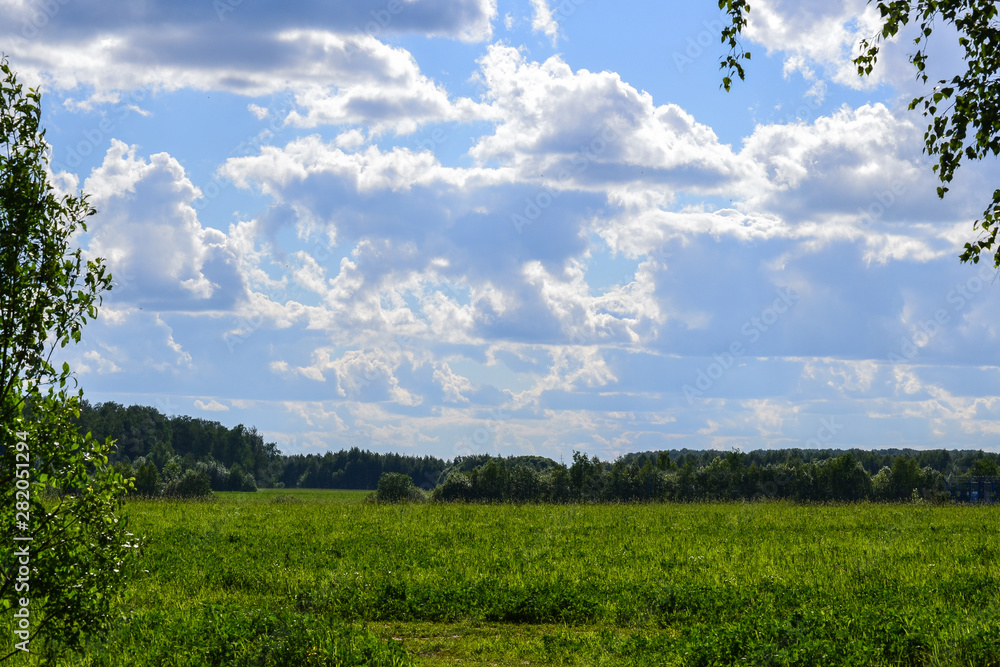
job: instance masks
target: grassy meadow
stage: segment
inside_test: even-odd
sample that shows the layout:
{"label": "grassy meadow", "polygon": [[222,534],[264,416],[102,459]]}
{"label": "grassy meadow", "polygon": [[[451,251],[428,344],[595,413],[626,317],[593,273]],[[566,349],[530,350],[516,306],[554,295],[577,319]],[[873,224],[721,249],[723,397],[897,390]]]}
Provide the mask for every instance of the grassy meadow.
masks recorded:
{"label": "grassy meadow", "polygon": [[779,503],[618,505],[377,505],[363,502],[364,492],[295,491],[216,495],[212,501],[131,501],[128,507],[132,530],[144,540],[138,572],[123,601],[123,615],[101,642],[94,641],[85,655],[58,663],[91,666],[178,665],[526,665],[1000,665],[1000,507],[908,505],[799,505]]}

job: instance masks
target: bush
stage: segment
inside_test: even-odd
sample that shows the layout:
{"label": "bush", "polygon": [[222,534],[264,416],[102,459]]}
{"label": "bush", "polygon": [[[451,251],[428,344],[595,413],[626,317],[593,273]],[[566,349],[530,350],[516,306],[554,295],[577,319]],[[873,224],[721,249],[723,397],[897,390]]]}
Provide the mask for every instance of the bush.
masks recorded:
{"label": "bush", "polygon": [[883,466],[876,475],[872,476],[872,488],[875,499],[882,501],[891,499],[892,495],[892,472],[891,468],[887,466]]}
{"label": "bush", "polygon": [[509,498],[515,502],[539,502],[542,498],[543,487],[539,473],[533,468],[523,464],[516,464],[511,471],[509,478]]}
{"label": "bush", "polygon": [[189,469],[185,473],[175,480],[165,485],[162,495],[176,497],[206,497],[212,495],[211,481],[208,475],[203,471],[195,469]]}
{"label": "bush", "polygon": [[246,492],[253,492],[257,491],[256,481],[251,473],[247,472],[237,463],[233,465],[229,472],[229,485],[228,490]]}
{"label": "bush", "polygon": [[159,473],[154,463],[147,461],[138,467],[135,474],[134,488],[137,495],[150,497],[158,495],[160,491],[160,480]]}
{"label": "bush", "polygon": [[425,499],[424,493],[414,485],[412,479],[407,475],[399,473],[383,473],[379,480],[374,496],[376,502],[386,503],[419,502]]}
{"label": "bush", "polygon": [[448,474],[443,483],[433,490],[431,497],[432,501],[467,501],[471,499],[472,491],[472,486],[469,477],[463,473],[457,472],[453,472]]}
{"label": "bush", "polygon": [[230,490],[230,472],[224,465],[213,459],[209,459],[211,460],[198,462],[194,467],[199,470],[204,471],[210,479],[210,483],[212,491],[225,491]]}

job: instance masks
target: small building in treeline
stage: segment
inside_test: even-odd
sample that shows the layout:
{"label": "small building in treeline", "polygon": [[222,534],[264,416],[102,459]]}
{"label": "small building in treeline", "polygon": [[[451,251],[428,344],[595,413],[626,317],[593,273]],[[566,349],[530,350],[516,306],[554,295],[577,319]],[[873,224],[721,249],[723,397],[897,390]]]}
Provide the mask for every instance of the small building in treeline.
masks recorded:
{"label": "small building in treeline", "polygon": [[948,491],[952,498],[960,502],[1000,502],[1000,476],[964,475],[952,477],[946,481]]}

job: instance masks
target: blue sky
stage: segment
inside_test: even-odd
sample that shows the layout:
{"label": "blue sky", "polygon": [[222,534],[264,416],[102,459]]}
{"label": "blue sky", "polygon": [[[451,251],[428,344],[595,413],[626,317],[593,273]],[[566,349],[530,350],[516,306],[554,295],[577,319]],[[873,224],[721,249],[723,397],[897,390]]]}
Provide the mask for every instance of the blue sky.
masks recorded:
{"label": "blue sky", "polygon": [[[251,0],[135,3],[113,9],[94,0],[4,1],[0,44],[24,82],[41,86],[55,181],[68,191],[84,189],[99,212],[79,242],[89,255],[105,257],[117,283],[80,345],[65,352],[90,400],[154,405],[165,412],[256,426],[288,454],[354,447],[447,457],[477,453],[567,456],[575,449],[611,458],[628,451],[674,448],[953,447],[994,450],[1000,426],[1000,373],[995,354],[1000,323],[994,270],[960,264],[956,257],[1000,172],[994,163],[963,166],[948,198],[940,202],[922,145],[923,119],[905,108],[917,87],[906,56],[907,34],[887,45],[875,77],[860,81],[849,61],[859,39],[873,34],[877,23],[864,1],[757,0],[744,44],[754,55],[748,81],[727,94],[720,89],[717,3],[610,3],[593,0],[397,0],[279,5]],[[932,76],[957,65],[952,35],[935,33]]]}

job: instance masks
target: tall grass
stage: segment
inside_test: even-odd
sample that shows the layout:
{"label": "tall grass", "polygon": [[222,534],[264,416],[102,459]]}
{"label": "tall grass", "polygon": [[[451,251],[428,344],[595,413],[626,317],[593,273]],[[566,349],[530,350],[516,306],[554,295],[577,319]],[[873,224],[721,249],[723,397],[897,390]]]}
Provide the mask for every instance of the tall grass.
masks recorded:
{"label": "tall grass", "polygon": [[804,506],[779,503],[630,505],[383,505],[359,503],[360,494],[285,492],[253,495],[223,494],[214,502],[141,501],[130,504],[133,531],[145,536],[141,568],[124,602],[125,613],[104,642],[76,661],[78,665],[381,664],[520,664],[524,663],[710,665],[990,665],[1000,656],[1000,566],[997,559],[1000,507],[885,505]]}

